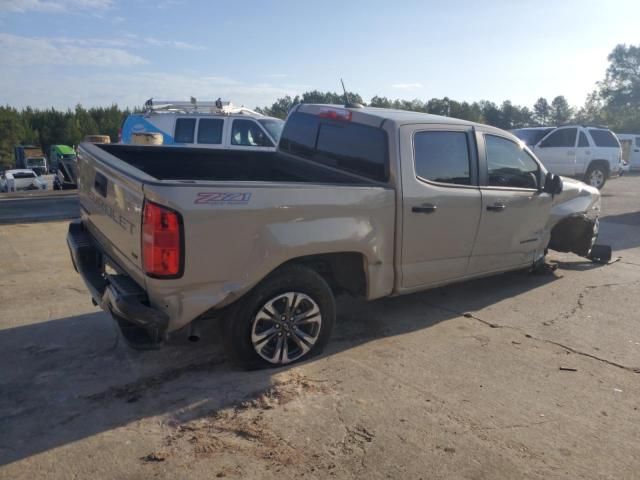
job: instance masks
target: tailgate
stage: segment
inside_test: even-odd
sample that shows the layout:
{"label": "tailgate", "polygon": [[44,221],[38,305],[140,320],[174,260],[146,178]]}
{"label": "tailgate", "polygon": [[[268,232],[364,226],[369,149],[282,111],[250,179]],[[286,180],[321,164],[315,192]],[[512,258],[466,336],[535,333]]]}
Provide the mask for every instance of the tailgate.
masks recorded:
{"label": "tailgate", "polygon": [[144,197],[143,190],[143,182],[152,178],[92,144],[82,143],[79,150],[78,161],[79,180],[78,185],[82,221],[100,244],[106,254],[120,267],[142,284],[144,279],[141,268],[141,232],[142,210]]}

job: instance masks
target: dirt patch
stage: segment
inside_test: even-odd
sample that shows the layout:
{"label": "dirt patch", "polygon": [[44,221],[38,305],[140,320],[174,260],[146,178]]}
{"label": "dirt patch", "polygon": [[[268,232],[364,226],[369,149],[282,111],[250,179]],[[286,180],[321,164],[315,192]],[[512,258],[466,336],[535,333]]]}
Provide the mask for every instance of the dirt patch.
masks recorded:
{"label": "dirt patch", "polygon": [[285,379],[279,380],[267,390],[254,395],[237,405],[204,415],[199,418],[181,423],[169,422],[170,432],[166,435],[163,448],[147,455],[140,460],[146,463],[168,460],[172,457],[184,458],[186,454],[194,459],[202,459],[226,453],[248,455],[262,460],[273,466],[312,465],[317,462],[318,457],[296,447],[270,428],[269,411],[304,397],[333,393],[333,388],[327,381],[310,379],[297,374],[291,374]]}

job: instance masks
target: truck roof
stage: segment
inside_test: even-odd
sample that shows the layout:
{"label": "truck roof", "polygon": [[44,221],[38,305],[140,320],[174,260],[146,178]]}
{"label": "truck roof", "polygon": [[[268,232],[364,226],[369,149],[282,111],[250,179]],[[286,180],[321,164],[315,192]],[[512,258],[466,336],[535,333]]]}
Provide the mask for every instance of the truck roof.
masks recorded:
{"label": "truck roof", "polygon": [[498,132],[505,132],[502,130],[488,125],[455,118],[436,115],[419,112],[373,107],[348,108],[341,105],[321,104],[301,104],[297,107],[296,111],[313,114],[319,114],[321,110],[326,108],[347,110],[352,113],[355,122],[373,125],[377,123],[379,127],[385,121],[391,121],[397,126],[412,124],[447,124],[452,125],[475,126],[481,127]]}
{"label": "truck roof", "polygon": [[64,155],[67,154],[75,154],[75,151],[70,147],[66,145],[52,145],[51,149],[53,149],[59,153]]}

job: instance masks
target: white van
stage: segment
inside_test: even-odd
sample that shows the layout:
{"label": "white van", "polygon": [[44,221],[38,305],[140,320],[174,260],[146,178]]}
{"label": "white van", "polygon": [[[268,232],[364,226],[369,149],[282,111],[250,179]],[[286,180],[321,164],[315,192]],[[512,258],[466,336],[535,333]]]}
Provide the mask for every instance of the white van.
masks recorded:
{"label": "white van", "polygon": [[234,107],[231,103],[218,100],[214,102],[199,102],[194,99],[190,102],[178,101],[162,101],[150,99],[145,104],[145,112],[130,114],[123,124],[121,131],[121,143],[133,145],[135,133],[162,133],[162,144],[171,146],[268,151],[275,151],[284,124],[282,120],[266,116],[244,107]]}
{"label": "white van", "polygon": [[629,164],[631,170],[640,170],[640,134],[616,134],[620,142],[622,149],[623,160]]}

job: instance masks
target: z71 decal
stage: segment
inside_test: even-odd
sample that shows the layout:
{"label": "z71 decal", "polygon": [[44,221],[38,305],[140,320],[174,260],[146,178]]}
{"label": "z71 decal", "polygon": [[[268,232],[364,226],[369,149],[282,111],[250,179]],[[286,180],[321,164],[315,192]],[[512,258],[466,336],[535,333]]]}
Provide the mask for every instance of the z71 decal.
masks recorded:
{"label": "z71 decal", "polygon": [[238,205],[247,204],[251,197],[251,192],[198,192],[194,204],[203,204],[226,205]]}

